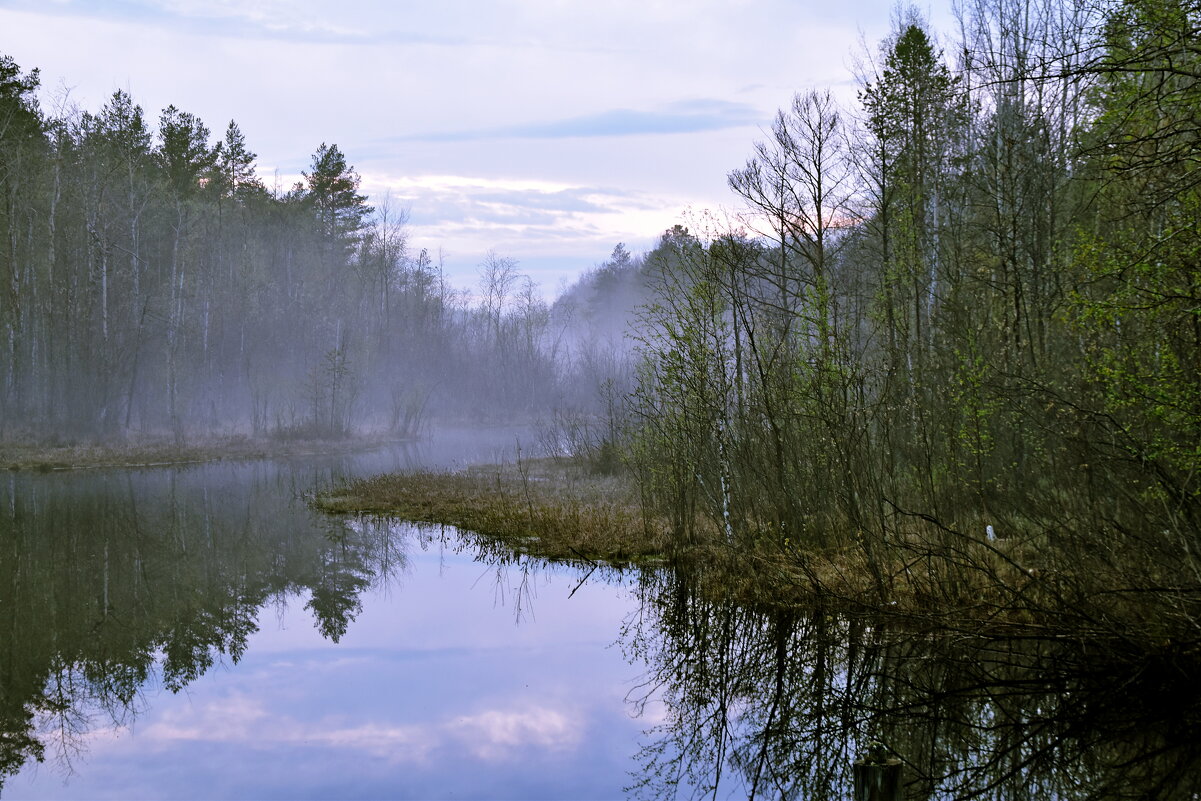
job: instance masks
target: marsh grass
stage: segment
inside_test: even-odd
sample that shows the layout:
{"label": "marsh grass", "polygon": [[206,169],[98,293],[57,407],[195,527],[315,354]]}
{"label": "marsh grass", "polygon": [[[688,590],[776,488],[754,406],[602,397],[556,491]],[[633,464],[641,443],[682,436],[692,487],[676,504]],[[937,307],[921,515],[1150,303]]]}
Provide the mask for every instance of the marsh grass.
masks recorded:
{"label": "marsh grass", "polygon": [[370,449],[384,444],[378,437],[362,438],[290,440],[232,435],[197,439],[179,447],[168,438],[152,437],[103,442],[67,441],[48,442],[18,441],[0,443],[0,468],[16,471],[51,472],[112,467],[128,468],[170,466],[230,459],[278,458],[335,453],[346,453]]}
{"label": "marsh grass", "polygon": [[915,519],[888,534],[886,549],[869,552],[852,535],[839,547],[818,548],[781,542],[767,535],[729,543],[712,520],[691,529],[686,540],[673,534],[669,520],[644,513],[630,477],[599,475],[583,466],[546,459],[455,472],[394,474],[359,480],[313,499],[314,506],[327,512],[377,514],[458,527],[490,539],[522,556],[616,566],[665,566],[689,575],[697,591],[712,600],[769,609],[833,609],[891,618],[905,626],[978,636],[1048,635],[1082,638],[1177,639],[1196,613],[1191,601],[1177,610],[1148,602],[1151,580],[1138,580],[1082,558],[1066,561],[1038,540],[970,536]]}
{"label": "marsh grass", "polygon": [[643,515],[628,484],[620,477],[596,475],[579,466],[555,460],[534,460],[510,465],[472,468],[461,472],[418,472],[384,475],[353,482],[315,498],[312,505],[326,512],[386,514],[414,521],[452,525],[501,541],[518,552],[552,560],[576,560],[621,566],[662,560],[668,555],[670,540],[667,522]]}
{"label": "marsh grass", "polygon": [[617,566],[669,566],[694,576],[699,592],[718,600],[771,608],[837,607],[845,610],[929,620],[976,631],[998,631],[1044,623],[1056,607],[1055,573],[1027,567],[1029,553],[1017,543],[964,542],[960,549],[930,548],[917,529],[891,551],[882,568],[872,566],[864,550],[851,546],[820,550],[760,543],[725,543],[716,527],[698,531],[686,546],[672,536],[669,520],[644,514],[631,480],[625,476],[599,475],[583,466],[555,460],[534,460],[501,466],[478,467],[456,472],[419,472],[384,475],[356,481],[313,498],[313,505],[324,512],[384,515],[420,522],[451,525],[490,539],[520,554],[540,558]]}

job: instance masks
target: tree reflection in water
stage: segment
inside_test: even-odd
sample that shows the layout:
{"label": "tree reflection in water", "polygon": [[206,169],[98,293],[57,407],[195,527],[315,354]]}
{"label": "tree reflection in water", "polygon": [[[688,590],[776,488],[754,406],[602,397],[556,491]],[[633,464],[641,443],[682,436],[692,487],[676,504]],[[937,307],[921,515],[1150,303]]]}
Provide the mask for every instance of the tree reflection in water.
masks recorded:
{"label": "tree reflection in water", "polygon": [[[873,740],[883,741],[905,762],[908,798],[1187,798],[1201,792],[1196,646],[1149,647],[1139,638],[1081,641],[1065,638],[988,636],[922,628],[914,621],[873,619],[819,611],[767,612],[705,598],[687,574],[648,570],[642,576],[640,611],[621,635],[628,656],[646,666],[647,681],[630,698],[649,720],[661,719],[642,749],[632,790],[643,796],[736,796],[821,799],[848,797],[853,759]],[[447,547],[448,537],[384,521],[340,520],[312,514],[296,499],[295,470],[264,466],[10,478],[0,485],[0,617],[5,647],[0,653],[0,780],[32,758],[56,757],[69,767],[91,728],[128,721],[137,711],[143,686],[182,689],[219,661],[240,659],[263,607],[303,597],[320,633],[337,641],[358,614],[362,595],[405,567],[407,547]],[[527,616],[540,563],[471,536],[449,540],[495,570],[497,600]],[[606,569],[590,580],[613,581]]]}
{"label": "tree reflection in water", "polygon": [[641,797],[725,797],[831,799],[851,796],[851,764],[872,740],[885,743],[905,765],[905,795],[911,799],[1037,799],[1194,798],[1201,789],[1201,734],[1196,649],[1176,646],[1150,650],[1132,641],[1084,642],[1058,637],[990,637],[920,629],[910,621],[874,619],[822,612],[761,612],[702,597],[686,575],[660,573],[644,581],[641,609],[621,637],[627,656],[648,666],[647,681],[630,696],[638,712],[663,721],[651,730],[630,791]]}
{"label": "tree reflection in water", "polygon": [[264,606],[308,595],[307,606],[323,636],[338,641],[360,609],[359,594],[392,576],[406,561],[393,527],[361,525],[316,515],[298,502],[291,472],[266,465],[233,467],[207,466],[197,471],[119,471],[52,477],[12,477],[0,487],[0,617],[6,645],[0,658],[0,784],[29,760],[54,756],[69,769],[92,725],[124,724],[136,713],[140,689],[151,683],[178,692],[222,659],[239,660]]}

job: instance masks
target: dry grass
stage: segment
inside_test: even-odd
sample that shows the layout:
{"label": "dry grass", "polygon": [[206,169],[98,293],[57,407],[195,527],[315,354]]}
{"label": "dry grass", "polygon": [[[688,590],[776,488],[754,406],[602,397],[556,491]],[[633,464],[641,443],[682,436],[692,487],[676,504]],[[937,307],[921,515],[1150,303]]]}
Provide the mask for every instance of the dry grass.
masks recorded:
{"label": "dry grass", "polygon": [[381,514],[422,522],[452,525],[493,539],[522,554],[558,560],[584,560],[620,566],[651,561],[686,569],[699,580],[702,590],[715,598],[759,606],[810,607],[819,603],[853,609],[927,614],[935,605],[958,616],[988,617],[984,599],[1000,601],[1008,594],[987,586],[992,579],[978,573],[962,586],[957,598],[932,598],[928,565],[920,571],[898,554],[895,563],[885,566],[882,581],[877,581],[861,548],[819,550],[724,544],[717,529],[697,528],[694,545],[681,548],[674,543],[667,520],[644,516],[628,478],[594,476],[579,468],[545,459],[515,465],[479,467],[462,472],[421,472],[385,475],[357,481],[313,499],[314,506],[327,512]]}
{"label": "dry grass", "polygon": [[591,476],[578,468],[546,459],[501,467],[477,468],[462,472],[421,472],[386,475],[360,480],[314,499],[314,506],[325,511],[388,514],[415,521],[453,525],[498,540],[523,553],[554,560],[584,560],[621,566],[662,559],[670,542],[665,522],[644,517],[627,484],[619,478]]}
{"label": "dry grass", "polygon": [[28,442],[0,442],[0,469],[47,472],[115,467],[157,467],[231,459],[247,459],[311,455],[357,451],[384,444],[377,438],[367,438],[332,441],[290,441],[234,435],[223,437],[210,437],[177,446],[168,438],[156,437],[101,443],[79,443],[51,445]]}
{"label": "dry grass", "polygon": [[1031,576],[985,558],[964,563],[899,549],[874,571],[862,549],[854,547],[819,549],[724,543],[717,529],[696,528],[693,545],[681,548],[673,540],[667,520],[644,516],[628,478],[594,476],[579,468],[549,460],[534,460],[516,465],[478,467],[462,472],[421,472],[385,475],[361,480],[315,498],[312,504],[325,512],[383,514],[415,521],[453,525],[499,541],[518,552],[548,559],[604,562],[617,566],[653,561],[685,569],[699,580],[701,590],[717,599],[770,607],[810,607],[820,604],[865,611],[927,616],[934,614],[947,619],[1013,623],[1030,618],[1023,604],[1014,604],[1014,598],[1031,597]]}
{"label": "dry grass", "polygon": [[648,562],[679,568],[695,580],[698,591],[716,600],[766,608],[827,608],[889,616],[913,626],[990,636],[1036,633],[1040,636],[1108,636],[1133,621],[1146,636],[1167,637],[1192,619],[1168,619],[1145,593],[1112,589],[1122,584],[1120,577],[1104,577],[1082,564],[1073,569],[1041,562],[1043,549],[1029,543],[1005,540],[948,539],[943,532],[923,530],[920,525],[892,534],[885,555],[877,549],[874,563],[864,548],[853,543],[821,550],[763,540],[726,544],[716,527],[698,526],[688,546],[678,545],[666,520],[644,516],[628,479],[591,476],[581,469],[543,460],[502,467],[477,468],[459,473],[419,473],[388,475],[359,481],[315,499],[314,505],[328,512],[385,514],[416,521],[453,525],[487,537],[521,554],[556,560],[585,560],[619,566]]}

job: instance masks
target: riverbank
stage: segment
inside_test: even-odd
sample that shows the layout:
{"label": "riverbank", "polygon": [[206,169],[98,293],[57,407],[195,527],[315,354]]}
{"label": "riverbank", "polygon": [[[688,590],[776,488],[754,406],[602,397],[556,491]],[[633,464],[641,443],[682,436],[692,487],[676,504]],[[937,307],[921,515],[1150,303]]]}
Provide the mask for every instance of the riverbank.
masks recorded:
{"label": "riverbank", "polygon": [[631,485],[622,477],[595,475],[578,466],[549,458],[502,465],[479,466],[456,472],[420,472],[383,475],[354,482],[312,499],[313,506],[325,512],[387,515],[420,522],[455,526],[496,540],[521,553],[551,560],[602,562],[617,566],[664,562],[670,549],[669,528],[665,521],[643,515]]}
{"label": "riverbank", "polygon": [[892,532],[887,553],[872,552],[861,543],[823,549],[807,548],[766,536],[756,541],[726,542],[718,530],[694,530],[686,542],[673,534],[670,521],[644,513],[631,479],[593,474],[579,465],[551,460],[531,460],[503,466],[477,467],[458,472],[425,472],[385,475],[354,482],[311,499],[314,507],[326,512],[385,515],[415,521],[456,526],[490,538],[518,553],[546,559],[606,563],[614,566],[663,565],[689,576],[700,592],[714,599],[765,608],[786,609],[831,608],[903,620],[906,626],[992,637],[1022,634],[1090,639],[1120,637],[1124,640],[1197,642],[1196,628],[1180,610],[1194,607],[1190,593],[1151,591],[1118,576],[1099,573],[1082,564],[1076,571],[1049,562],[1041,550],[1030,542],[982,537],[948,541],[946,531],[924,532],[918,519],[907,530]]}
{"label": "riverbank", "polygon": [[[885,591],[858,551],[849,548],[807,553],[792,548],[740,547],[723,542],[718,531],[694,531],[691,543],[683,544],[673,535],[670,520],[645,513],[629,476],[597,474],[568,460],[537,459],[502,465],[473,466],[461,471],[396,473],[358,480],[312,498],[312,506],[327,513],[382,515],[438,525],[453,525],[501,543],[517,553],[552,560],[604,563],[619,568],[635,564],[668,566],[695,574],[714,597],[755,605],[782,607],[812,606],[820,600],[878,610]],[[888,612],[919,608],[929,600],[902,565],[897,572],[901,580],[891,580],[883,603]],[[981,602],[985,597],[977,585],[962,601]]]}
{"label": "riverbank", "polygon": [[367,436],[333,440],[311,439],[284,439],[232,435],[219,437],[207,437],[179,445],[166,438],[151,437],[111,442],[52,444],[29,442],[0,442],[0,469],[15,471],[49,472],[109,468],[136,468],[173,466],[231,459],[283,458],[363,451],[401,440]]}

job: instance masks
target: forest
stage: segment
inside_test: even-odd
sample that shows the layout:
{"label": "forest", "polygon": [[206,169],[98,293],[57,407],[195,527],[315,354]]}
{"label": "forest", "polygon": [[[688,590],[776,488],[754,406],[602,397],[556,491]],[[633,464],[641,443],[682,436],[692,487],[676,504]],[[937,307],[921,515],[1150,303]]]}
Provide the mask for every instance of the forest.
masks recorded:
{"label": "forest", "polygon": [[445,280],[441,259],[407,247],[406,211],[385,199],[373,208],[359,191],[360,178],[337,145],[321,143],[299,183],[269,188],[256,172],[256,156],[233,120],[217,140],[205,122],[171,105],[153,126],[128,92],[118,90],[97,113],[70,107],[50,116],[38,102],[39,76],[4,56],[0,61],[0,212],[3,344],[0,439],[120,441],[131,436],[169,436],[177,444],[232,431],[279,438],[339,438],[358,428],[414,436],[435,407],[443,418],[484,420],[526,415],[554,400],[555,352],[548,304],[514,259],[491,252],[481,265],[478,303]]}
{"label": "forest", "polygon": [[[957,37],[941,44],[917,14],[900,12],[891,37],[863,59],[857,105],[842,109],[826,91],[800,92],[728,181],[743,210],[731,220],[708,214],[668,233],[646,267],[650,298],[640,311],[641,360],[630,399],[630,458],[645,504],[670,517],[680,542],[717,541],[785,556],[814,586],[845,586],[847,571],[862,579],[861,593],[885,601],[903,586],[919,607],[960,610],[994,624],[1053,611],[1058,624],[1109,635],[1197,634],[1201,579],[1201,256],[1198,134],[1201,117],[1201,5],[1187,0],[1126,0],[1096,4],[1038,0],[971,0],[960,5]],[[823,582],[822,553],[843,576]]]}
{"label": "forest", "polygon": [[[839,554],[882,600],[900,581],[932,605],[1051,609],[1092,630],[1198,631],[1201,584],[1201,239],[1200,235],[1201,7],[1195,0],[964,0],[954,35],[942,40],[915,11],[897,10],[891,36],[859,59],[857,102],[847,107],[826,90],[800,92],[728,178],[739,212],[698,214],[668,230],[651,253],[633,256],[622,247],[551,306],[511,258],[492,253],[482,266],[477,303],[447,285],[437,259],[408,250],[402,210],[369,204],[338,146],[321,144],[299,184],[267,188],[236,122],[216,142],[203,122],[172,105],[153,128],[129,95],[118,90],[101,110],[45,114],[37,101],[38,73],[0,60],[0,323],[3,327],[0,437],[101,437],[160,430],[176,440],[235,428],[278,437],[340,437],[361,426],[412,435],[432,411],[453,419],[541,418],[547,445],[628,467],[646,510],[667,517],[678,543],[718,542],[785,556],[817,579],[809,554]],[[964,566],[983,576],[990,592],[962,579]]]}

